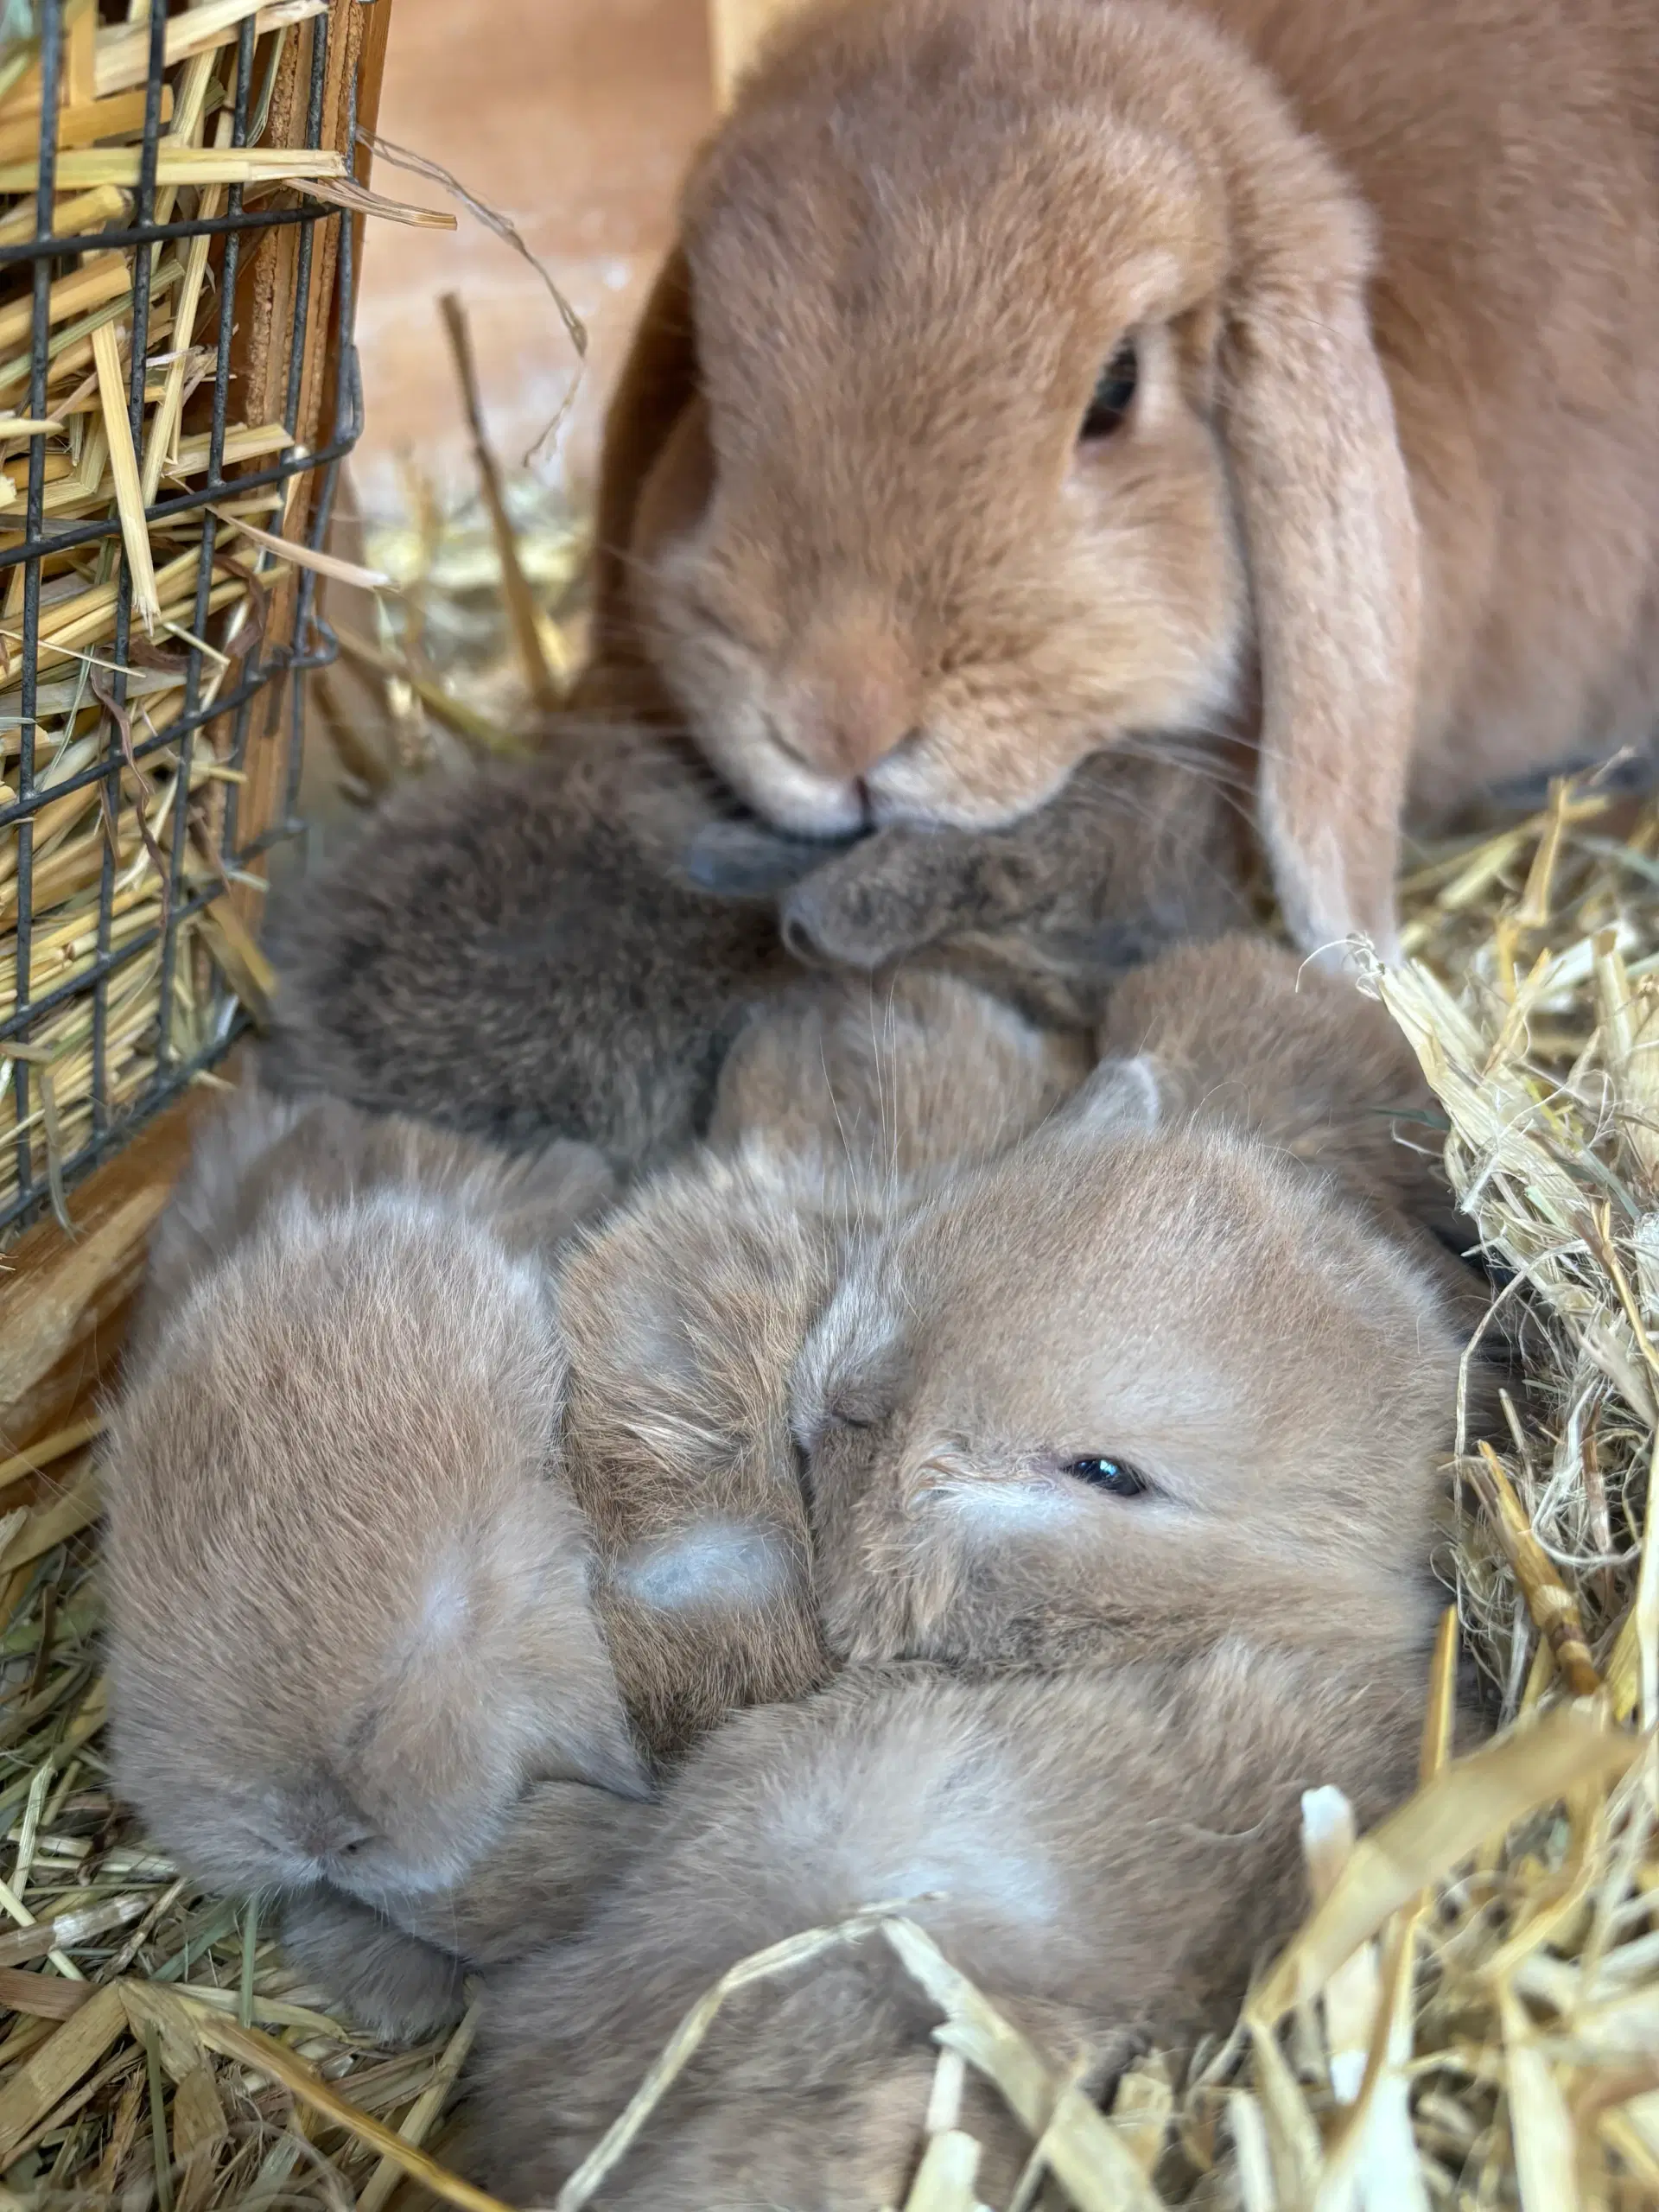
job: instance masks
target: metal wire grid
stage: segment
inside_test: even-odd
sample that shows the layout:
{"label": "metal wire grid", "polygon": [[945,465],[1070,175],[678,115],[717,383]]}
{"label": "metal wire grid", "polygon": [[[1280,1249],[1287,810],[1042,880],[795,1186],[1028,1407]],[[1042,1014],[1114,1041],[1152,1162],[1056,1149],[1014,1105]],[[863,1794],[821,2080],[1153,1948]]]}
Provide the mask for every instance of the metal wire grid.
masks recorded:
{"label": "metal wire grid", "polygon": [[[31,262],[34,301],[29,416],[46,416],[49,331],[48,297],[57,261],[88,251],[143,247],[200,235],[224,236],[208,467],[201,486],[147,507],[151,522],[307,473],[320,473],[306,542],[319,549],[327,531],[340,466],[362,429],[361,387],[352,334],[354,283],[353,222],[345,211],[312,202],[291,208],[244,211],[242,186],[228,187],[226,214],[198,221],[154,222],[168,16],[164,4],[150,9],[145,120],[133,224],[82,235],[52,237],[63,0],[40,0],[41,107],[35,237],[0,251],[0,265]],[[0,808],[0,830],[17,834],[17,954],[15,1003],[0,1019],[0,1052],[29,1043],[35,1023],[69,997],[92,995],[91,1136],[58,1164],[65,1182],[98,1163],[229,1048],[249,1019],[227,983],[217,977],[207,1048],[180,1057],[172,1040],[177,937],[183,921],[225,893],[222,882],[187,893],[182,877],[186,836],[173,835],[165,921],[113,947],[110,938],[116,861],[106,842],[100,874],[96,959],[71,982],[31,996],[32,819],[46,803],[99,782],[118,808],[124,757],[114,715],[107,714],[99,760],[46,787],[35,779],[41,556],[81,542],[121,537],[118,517],[52,526],[43,517],[46,434],[31,438],[23,543],[0,554],[0,573],[24,563],[18,798]],[[339,222],[334,289],[340,340],[334,417],[325,445],[227,480],[222,473],[242,238],[291,225],[300,229],[283,422],[291,434],[297,427],[316,226]],[[235,686],[199,708],[203,653],[188,645],[183,709],[155,734],[132,740],[137,763],[174,747],[187,793],[195,733],[207,722],[233,717],[230,766],[244,769],[256,709],[264,702],[263,738],[276,742],[286,702],[287,753],[279,813],[257,836],[238,842],[238,783],[228,783],[218,857],[229,874],[304,829],[296,810],[302,762],[302,676],[335,658],[338,644],[315,607],[315,574],[300,569],[292,641],[254,647]],[[112,1117],[107,1096],[106,1020],[110,980],[161,939],[162,956],[154,1073],[140,1096]],[[34,1217],[48,1204],[49,1185],[35,1168],[27,1126],[32,1093],[29,1061],[15,1059],[17,1191],[0,1205],[0,1236]],[[135,442],[141,444],[147,365],[151,255],[135,253],[129,404]],[[321,145],[332,12],[315,18],[304,146]],[[255,19],[242,21],[236,53],[232,148],[247,144],[256,39]],[[118,569],[111,697],[125,703],[132,582],[124,553]],[[199,639],[206,629],[218,523],[204,511],[192,630]],[[348,147],[356,144],[356,79],[347,87]]]}

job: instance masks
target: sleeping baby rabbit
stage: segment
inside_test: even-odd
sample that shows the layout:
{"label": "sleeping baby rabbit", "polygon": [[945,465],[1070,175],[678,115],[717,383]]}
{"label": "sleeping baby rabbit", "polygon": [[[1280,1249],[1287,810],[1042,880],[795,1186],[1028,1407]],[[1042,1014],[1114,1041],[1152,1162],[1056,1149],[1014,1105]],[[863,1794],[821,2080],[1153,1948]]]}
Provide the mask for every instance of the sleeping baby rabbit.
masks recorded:
{"label": "sleeping baby rabbit", "polygon": [[599,504],[595,700],[635,664],[659,679],[720,771],[760,811],[791,831],[832,835],[868,823],[983,826],[1028,813],[1096,750],[1230,728],[1255,752],[1257,823],[1293,936],[1313,950],[1362,927],[1389,948],[1402,806],[1440,811],[1491,783],[1650,739],[1659,679],[1659,48],[1646,8],[1555,0],[830,0],[785,22],[690,173],[674,247],[647,307],[609,419]]}
{"label": "sleeping baby rabbit", "polygon": [[[1073,1672],[974,1677],[922,1665],[854,1669],[812,1699],[741,1715],[707,1741],[670,1788],[660,1827],[579,1934],[509,1969],[493,1986],[474,2099],[472,2159],[486,2184],[511,2202],[546,2204],[624,2107],[686,2011],[736,1961],[770,1943],[879,1904],[912,1916],[1052,2063],[1097,2092],[1139,2048],[1181,2046],[1232,2015],[1253,1968],[1306,1910],[1297,1834],[1300,1793],[1334,1783],[1370,1823],[1409,1791],[1423,1707],[1421,1655],[1349,1658],[1335,1611],[1318,1647],[1291,1654],[1230,1639],[1183,1662],[1142,1659]],[[795,2212],[860,2212],[906,2202],[936,2060],[937,2012],[875,1933],[728,1998],[707,2037],[599,2196],[605,2207],[724,2212],[780,2204]],[[1032,2139],[973,2076],[961,2122],[986,2145],[974,2201],[1007,2203]]]}
{"label": "sleeping baby rabbit", "polygon": [[[558,1433],[563,1363],[546,1254],[605,1190],[604,1169],[582,1147],[560,1147],[544,1160],[505,1161],[462,1140],[372,1121],[333,1101],[299,1107],[240,1096],[205,1136],[158,1237],[151,1318],[112,1415],[104,1463],[115,1783],[159,1843],[200,1878],[228,1889],[282,1891],[295,1941],[379,2024],[417,2025],[453,1999],[455,1965],[410,1945],[374,1951],[372,1912],[452,1886],[491,1845],[524,1786],[542,1779],[639,1796],[645,1786],[589,1595],[587,1532],[560,1472]],[[362,1944],[329,1947],[343,1917],[361,1926]]]}
{"label": "sleeping baby rabbit", "polygon": [[571,1255],[561,1277],[560,1316],[570,1357],[564,1440],[567,1474],[598,1547],[596,1593],[622,1693],[638,1731],[658,1758],[670,1759],[736,1706],[795,1695],[823,1676],[826,1663],[813,1600],[805,1515],[788,1413],[789,1374],[858,1229],[889,1219],[925,1188],[1017,1139],[1064,1100],[1086,1071],[1077,1050],[957,978],[917,973],[885,986],[805,984],[745,1033],[722,1077],[714,1145],[651,1179]]}
{"label": "sleeping baby rabbit", "polygon": [[1138,770],[1141,783],[1044,812],[1006,832],[935,838],[895,829],[845,849],[786,839],[733,819],[704,768],[669,740],[634,728],[556,733],[544,759],[417,786],[382,808],[341,859],[300,884],[272,932],[280,987],[264,1075],[285,1091],[332,1091],[372,1110],[409,1113],[517,1147],[562,1136],[600,1145],[620,1168],[657,1164],[706,1131],[721,1061],[745,1021],[802,973],[779,941],[777,906],[798,959],[874,970],[908,956],[984,981],[1049,1023],[1088,1027],[1116,976],[1174,938],[1213,934],[1239,919],[1227,793],[1212,781],[1160,765]]}

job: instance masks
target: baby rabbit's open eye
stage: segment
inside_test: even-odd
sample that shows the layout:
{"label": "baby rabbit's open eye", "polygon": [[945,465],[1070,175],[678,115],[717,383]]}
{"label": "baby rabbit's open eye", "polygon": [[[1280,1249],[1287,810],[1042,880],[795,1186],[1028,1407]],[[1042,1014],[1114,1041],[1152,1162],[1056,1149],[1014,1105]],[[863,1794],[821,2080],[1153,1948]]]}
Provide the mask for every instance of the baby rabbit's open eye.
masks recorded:
{"label": "baby rabbit's open eye", "polygon": [[1150,1487],[1146,1478],[1127,1463],[1108,1455],[1081,1457],[1065,1464],[1063,1471],[1095,1487],[1122,1497],[1133,1497],[1146,1493]]}
{"label": "baby rabbit's open eye", "polygon": [[1079,437],[1085,441],[1100,440],[1113,435],[1121,426],[1135,396],[1138,379],[1138,360],[1135,340],[1125,337],[1101,373],[1081,425]]}

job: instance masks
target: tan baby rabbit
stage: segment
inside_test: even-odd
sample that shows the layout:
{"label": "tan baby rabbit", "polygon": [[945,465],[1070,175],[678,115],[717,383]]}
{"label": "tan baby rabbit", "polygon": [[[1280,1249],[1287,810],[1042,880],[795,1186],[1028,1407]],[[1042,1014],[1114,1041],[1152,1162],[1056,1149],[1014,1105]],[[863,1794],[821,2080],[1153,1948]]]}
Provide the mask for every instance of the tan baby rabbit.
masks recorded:
{"label": "tan baby rabbit", "polygon": [[[510,2202],[545,2204],[624,2107],[683,2014],[728,1967],[766,1944],[873,1904],[899,1905],[1065,2071],[1100,2090],[1140,2046],[1179,2047],[1231,2015],[1252,1968],[1306,1910],[1297,1834],[1300,1793],[1335,1783],[1369,1823],[1409,1790],[1422,1709],[1422,1668],[1415,1656],[1348,1664],[1335,1612],[1319,1649],[1292,1656],[1227,1642],[1190,1662],[1140,1660],[1095,1672],[972,1680],[923,1666],[854,1670],[814,1699],[739,1716],[705,1744],[670,1789],[661,1830],[578,1936],[529,1960],[492,1990],[471,2153],[480,2178]],[[793,2212],[864,2212],[906,2201],[938,2052],[931,2036],[940,2015],[876,1933],[728,1998],[703,2043],[598,2196],[603,2207],[703,2212],[785,2205]],[[974,2201],[1007,2203],[1032,2140],[971,2071],[961,2122],[987,2145]]]}
{"label": "tan baby rabbit", "polygon": [[1411,1648],[1437,1609],[1427,1554],[1453,1429],[1459,1358],[1479,1306],[1473,1281],[1415,1224],[1452,1217],[1448,1197],[1424,1158],[1389,1141],[1390,1115],[1415,1103],[1421,1081],[1385,1014],[1333,976],[1297,977],[1293,961],[1247,941],[1170,956],[1131,981],[1108,1024],[1145,1052],[1106,1060],[1074,1104],[1015,1148],[913,1208],[855,1253],[800,1361],[791,1408],[811,1492],[816,1578],[830,1648],[849,1661],[920,1656],[1053,1664],[1096,1655],[1178,1654],[1234,1630],[1287,1646],[1322,1641],[1338,1617],[1351,1653]]}
{"label": "tan baby rabbit", "polygon": [[692,170],[679,240],[660,276],[612,412],[600,504],[596,698],[626,683],[609,664],[649,664],[724,775],[770,818],[814,834],[874,823],[1003,823],[1041,803],[1086,753],[1154,734],[1236,728],[1258,754],[1256,817],[1293,935],[1310,950],[1363,927],[1389,947],[1401,808],[1443,809],[1491,781],[1650,739],[1659,675],[1659,59],[1649,8],[1630,0],[830,0],[785,22]]}
{"label": "tan baby rabbit", "polygon": [[[199,1877],[231,1890],[279,1889],[300,1945],[308,1923],[451,1887],[489,1847],[526,1783],[563,1778],[637,1796],[645,1787],[590,1598],[588,1534],[560,1472],[558,1433],[563,1359],[545,1252],[604,1189],[603,1170],[583,1147],[563,1147],[550,1161],[504,1162],[465,1141],[376,1123],[332,1101],[302,1109],[250,1095],[207,1131],[157,1241],[157,1306],[111,1418],[104,1466],[115,1783],[160,1844]],[[365,1948],[345,1992],[380,2024],[420,2024],[455,1971],[410,1947],[399,1974]],[[349,1947],[333,1958],[335,1983],[354,1960]]]}
{"label": "tan baby rabbit", "polygon": [[951,977],[917,975],[882,987],[810,985],[752,1027],[723,1076],[715,1126],[720,1142],[651,1179],[570,1256],[562,1275],[559,1318],[571,1353],[564,1440],[568,1478],[593,1530],[601,1567],[595,1588],[621,1690],[637,1728],[656,1755],[671,1759],[734,1707],[798,1694],[826,1672],[810,1580],[806,1516],[787,1410],[791,1368],[858,1229],[891,1218],[931,1179],[1014,1141],[1061,1102],[1085,1071],[1074,1046],[1033,1028],[997,1001]]}

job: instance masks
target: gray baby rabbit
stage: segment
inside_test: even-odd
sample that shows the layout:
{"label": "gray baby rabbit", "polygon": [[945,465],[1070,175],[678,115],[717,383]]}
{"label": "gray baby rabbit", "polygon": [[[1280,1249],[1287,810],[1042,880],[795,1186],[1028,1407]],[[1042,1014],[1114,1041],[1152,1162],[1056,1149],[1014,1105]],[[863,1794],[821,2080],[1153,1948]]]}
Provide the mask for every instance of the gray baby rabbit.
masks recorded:
{"label": "gray baby rabbit", "polygon": [[1238,899],[1219,849],[1230,833],[1227,798],[1211,778],[1162,765],[1143,770],[1147,790],[1118,800],[1085,768],[1066,800],[1012,830],[981,836],[888,830],[848,849],[786,838],[731,817],[706,768],[670,737],[625,724],[599,732],[559,729],[541,760],[416,787],[384,806],[341,858],[304,880],[272,925],[279,988],[264,1075],[283,1090],[330,1090],[373,1110],[408,1112],[516,1147],[560,1136],[593,1141],[624,1167],[658,1163],[707,1130],[720,1064],[748,1015],[770,1003],[801,971],[780,940],[778,915],[798,959],[873,970],[912,955],[988,982],[1048,1022],[1090,1026],[1109,980],[1174,936],[1212,933],[1238,919]]}
{"label": "gray baby rabbit", "polygon": [[795,971],[779,944],[770,903],[719,896],[698,887],[678,868],[682,854],[720,811],[709,772],[668,739],[626,727],[594,735],[563,731],[544,758],[415,785],[378,810],[347,851],[303,881],[274,923],[271,948],[280,981],[264,1074],[283,1090],[330,1090],[372,1110],[409,1113],[512,1147],[538,1147],[556,1136],[588,1141],[629,1168],[669,1155],[706,1123],[720,1064],[747,1012]]}
{"label": "gray baby rabbit", "polygon": [[[1297,1834],[1300,1792],[1335,1783],[1369,1823],[1409,1790],[1421,1717],[1421,1669],[1414,1656],[1344,1661],[1340,1613],[1331,1611],[1317,1649],[1269,1654],[1230,1640],[1190,1662],[1139,1660],[1097,1671],[973,1680],[921,1665],[852,1671],[812,1699],[739,1716],[703,1745],[671,1788],[660,1829],[576,1936],[531,1958],[494,1987],[476,2091],[472,2157],[485,2183],[512,2202],[545,2204],[626,2104],[684,2012],[736,1961],[783,1937],[881,1903],[911,1916],[1056,2066],[1098,2092],[1140,2046],[1182,2044],[1229,2017],[1254,1966],[1305,1909]],[[921,2139],[939,2015],[874,1930],[855,1943],[734,1995],[599,2198],[607,2207],[683,2212],[786,2204],[794,2212],[859,2212],[904,2202]],[[1006,2203],[1031,2142],[994,2093],[970,2074],[962,2123],[985,2145],[976,2201]]]}
{"label": "gray baby rabbit", "polygon": [[[293,1923],[338,1921],[337,1898],[372,1910],[454,1885],[494,1840],[527,1783],[564,1777],[636,1796],[645,1786],[588,1590],[588,1540],[559,1468],[558,1426],[564,1365],[545,1250],[602,1192],[606,1178],[585,1148],[564,1147],[550,1162],[500,1160],[467,1141],[374,1122],[332,1100],[299,1108],[250,1095],[207,1130],[157,1242],[152,1315],[112,1416],[104,1461],[114,1780],[161,1845],[200,1878],[229,1889],[283,1891]],[[399,1979],[387,1964],[364,1976],[385,2024],[421,2020],[446,1969],[410,1950]]]}
{"label": "gray baby rabbit", "polygon": [[791,1406],[811,1496],[817,1584],[830,1648],[848,1661],[914,1656],[1069,1664],[1083,1655],[1181,1652],[1235,1630],[1291,1646],[1321,1637],[1335,1607],[1352,1650],[1408,1646],[1435,1609],[1427,1567],[1443,1464],[1452,1452],[1458,1368],[1480,1294],[1424,1227],[1452,1217],[1449,1194],[1425,1154],[1393,1141],[1390,1117],[1417,1104],[1421,1080],[1382,1008],[1272,948],[1245,939],[1168,955],[1122,986],[1105,1035],[1134,1052],[1108,1058],[1074,1102],[1024,1141],[863,1239],[802,1353]]}
{"label": "gray baby rabbit", "polygon": [[[804,963],[876,971],[901,959],[928,958],[996,988],[1039,1019],[1087,1026],[1098,1020],[1107,994],[1119,978],[1173,943],[1208,940],[1248,920],[1246,841],[1242,802],[1224,760],[1196,751],[1191,758],[1116,756],[1080,763],[1054,802],[1001,830],[888,826],[800,873],[800,844],[753,823],[711,825],[692,845],[691,869],[712,884],[779,883],[783,939]],[[769,874],[767,838],[776,841]]]}

